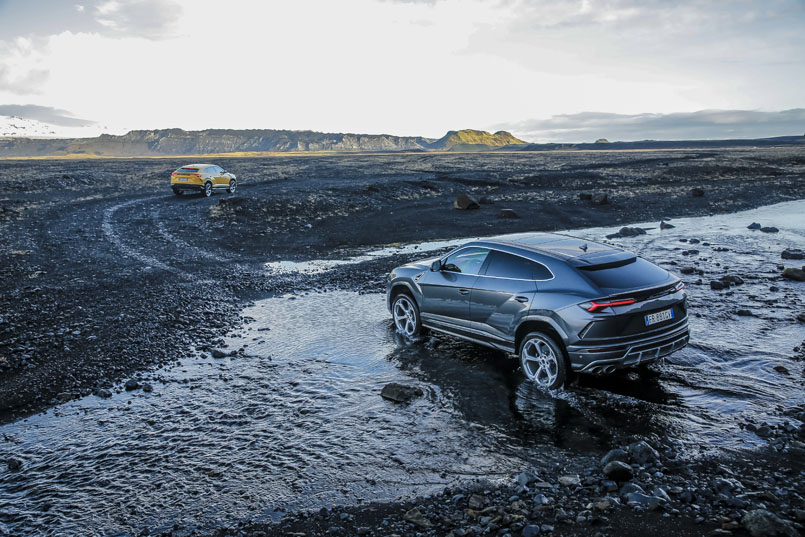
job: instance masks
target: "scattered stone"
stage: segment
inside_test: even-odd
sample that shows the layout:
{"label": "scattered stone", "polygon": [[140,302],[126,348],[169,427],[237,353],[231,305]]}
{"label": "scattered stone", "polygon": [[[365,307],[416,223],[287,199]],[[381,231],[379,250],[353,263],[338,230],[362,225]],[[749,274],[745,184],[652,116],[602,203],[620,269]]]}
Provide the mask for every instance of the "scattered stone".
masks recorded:
{"label": "scattered stone", "polygon": [[783,270],[782,277],[789,279],[802,282],[805,282],[805,270],[790,267]]}
{"label": "scattered stone", "polygon": [[777,365],[772,368],[779,373],[786,375],[790,374],[789,370],[784,366],[782,365]]}
{"label": "scattered stone", "polygon": [[468,210],[479,209],[480,205],[477,199],[467,194],[460,194],[454,202],[454,208],[461,210]]}
{"label": "scattered stone", "polygon": [[753,537],[797,537],[798,533],[792,524],[780,518],[776,515],[766,510],[760,509],[755,509],[747,512],[743,517],[741,521],[742,525],[749,533]]}
{"label": "scattered stone", "polygon": [[800,260],[805,259],[805,251],[798,249],[791,248],[784,250],[781,254],[782,259]]}
{"label": "scattered stone", "polygon": [[693,267],[683,267],[680,269],[680,273],[688,275],[696,272],[696,269]]}
{"label": "scattered stone", "polygon": [[135,379],[131,379],[127,381],[126,382],[124,386],[126,391],[130,391],[135,390],[140,388],[140,383]]}
{"label": "scattered stone", "polygon": [[633,462],[642,465],[655,462],[659,460],[659,453],[645,441],[638,441],[628,446],[628,451]]}
{"label": "scattered stone", "polygon": [[761,224],[754,222],[748,226],[747,225],[747,229],[754,230],[758,230],[762,228]]}
{"label": "scattered stone", "polygon": [[578,475],[565,475],[559,477],[558,481],[561,485],[569,487],[576,486],[581,486],[581,481]]}
{"label": "scattered stone", "polygon": [[11,457],[7,459],[7,466],[10,471],[17,471],[21,469],[23,464],[22,460],[19,459],[14,457]]}
{"label": "scattered stone", "polygon": [[718,279],[723,283],[727,284],[727,286],[732,285],[744,285],[744,280],[740,277],[736,275],[726,275]]}
{"label": "scattered stone", "polygon": [[153,392],[153,387],[151,384],[147,383],[144,383],[142,387],[143,392],[144,392],[148,393]]}
{"label": "scattered stone", "polygon": [[500,210],[500,214],[499,215],[501,218],[514,219],[520,218],[518,214],[514,211],[514,210],[505,208]]}
{"label": "scattered stone", "polygon": [[476,510],[480,510],[484,508],[486,504],[486,499],[484,496],[477,494],[472,494],[468,500],[468,508]]}
{"label": "scattered stone", "polygon": [[592,200],[593,204],[598,205],[605,205],[609,203],[608,198],[608,194],[604,193],[596,193],[592,196]]}
{"label": "scattered stone", "polygon": [[580,193],[579,194],[579,199],[582,200],[587,201],[591,201],[593,197],[592,193],[586,192],[582,192]]}
{"label": "scattered stone", "polygon": [[534,537],[540,535],[540,526],[531,524],[524,527],[522,531],[522,537]]}
{"label": "scattered stone", "polygon": [[633,477],[633,471],[631,466],[620,461],[615,460],[607,463],[603,470],[604,475],[611,480],[619,482],[623,482],[631,480]]}
{"label": "scattered stone", "polygon": [[699,244],[701,242],[700,239],[693,238],[689,240],[689,244]]}
{"label": "scattered stone", "polygon": [[611,450],[605,455],[601,458],[601,464],[604,466],[613,461],[628,462],[629,458],[628,453],[624,450],[620,448],[616,448]]}
{"label": "scattered stone", "polygon": [[537,476],[533,472],[525,471],[519,474],[516,479],[517,483],[521,486],[526,487],[532,483],[537,480]]}
{"label": "scattered stone", "polygon": [[705,191],[701,188],[699,187],[695,187],[690,190],[691,197],[702,197],[705,195]]}
{"label": "scattered stone", "polygon": [[102,398],[111,398],[113,394],[110,390],[103,388],[99,388],[94,392],[94,396],[95,395]]}
{"label": "scattered stone", "polygon": [[403,517],[405,521],[413,524],[421,528],[426,529],[431,527],[431,523],[422,513],[416,506],[405,513]]}
{"label": "scattered stone", "polygon": [[80,393],[68,392],[62,392],[57,395],[57,399],[61,402],[67,402],[72,400],[77,399],[80,397]]}
{"label": "scattered stone", "polygon": [[753,314],[751,310],[745,309],[740,309],[735,313],[739,316],[753,316]]}
{"label": "scattered stone", "polygon": [[660,229],[672,229],[676,227],[675,225],[668,223],[664,221],[661,221],[660,224]]}
{"label": "scattered stone", "polygon": [[801,313],[797,315],[797,320],[800,322],[805,323],[805,313]]}
{"label": "scattered stone", "polygon": [[211,352],[212,357],[218,359],[224,358],[228,356],[230,354],[226,352],[219,349],[213,349]]}
{"label": "scattered stone", "polygon": [[762,227],[761,226],[760,231],[766,233],[775,233],[779,232],[779,229],[773,226],[768,226],[766,227]]}
{"label": "scattered stone", "polygon": [[379,193],[380,191],[380,190],[379,186],[375,185],[370,185],[367,187],[367,191],[375,193]]}
{"label": "scattered stone", "polygon": [[409,402],[414,398],[423,396],[424,392],[420,388],[411,386],[404,385],[392,382],[384,386],[381,392],[381,396],[385,399],[400,403]]}
{"label": "scattered stone", "polygon": [[649,509],[655,509],[661,505],[664,500],[660,497],[644,494],[637,492],[632,492],[626,495],[627,503],[631,505],[642,505]]}
{"label": "scattered stone", "polygon": [[730,287],[729,286],[729,285],[716,280],[714,280],[709,283],[712,290],[722,290]]}
{"label": "scattered stone", "polygon": [[630,237],[647,234],[642,228],[635,227],[622,227],[618,232],[621,236],[626,237]]}

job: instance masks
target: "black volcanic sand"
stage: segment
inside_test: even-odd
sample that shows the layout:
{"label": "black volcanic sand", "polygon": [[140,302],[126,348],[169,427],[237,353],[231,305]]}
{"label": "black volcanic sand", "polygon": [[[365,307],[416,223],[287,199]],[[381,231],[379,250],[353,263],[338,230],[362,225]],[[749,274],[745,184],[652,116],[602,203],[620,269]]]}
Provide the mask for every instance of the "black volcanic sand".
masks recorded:
{"label": "black volcanic sand", "polygon": [[[214,160],[241,179],[237,194],[216,193],[212,198],[172,195],[167,184],[169,173],[188,161],[167,159],[0,161],[0,248],[4,281],[0,301],[0,420],[7,422],[83,395],[121,389],[121,382],[141,373],[222,344],[224,336],[241,323],[242,305],[254,298],[305,289],[383,290],[388,270],[411,256],[394,256],[316,275],[266,275],[265,261],[342,258],[369,246],[515,232],[589,227],[736,211],[805,197],[805,152],[801,149],[509,154],[417,154],[310,156]],[[414,534],[415,528],[398,523],[407,505],[390,504],[355,510],[336,521],[331,515],[296,519],[286,527],[251,527],[252,535],[303,531],[309,535],[342,526],[344,535],[391,519],[377,534]],[[743,463],[755,469],[775,468],[769,491],[802,482],[802,458],[767,461],[759,457]],[[624,511],[621,534],[637,534],[648,520],[661,524],[668,519],[653,511],[644,517]],[[457,500],[450,490],[422,507],[432,519],[441,503],[467,508],[467,495]],[[681,535],[699,535],[704,528],[683,517],[670,521]],[[458,194],[468,194],[480,201],[480,209],[462,211],[452,208]],[[510,506],[517,491],[498,488],[483,494]],[[561,534],[588,533],[596,518],[585,516],[580,525]],[[581,193],[607,194],[608,202],[600,205],[579,197]],[[554,479],[562,469],[546,470],[541,479]],[[512,209],[518,218],[502,218],[501,209]],[[703,188],[704,196],[693,196],[692,188]],[[499,516],[523,516],[505,509]]]}

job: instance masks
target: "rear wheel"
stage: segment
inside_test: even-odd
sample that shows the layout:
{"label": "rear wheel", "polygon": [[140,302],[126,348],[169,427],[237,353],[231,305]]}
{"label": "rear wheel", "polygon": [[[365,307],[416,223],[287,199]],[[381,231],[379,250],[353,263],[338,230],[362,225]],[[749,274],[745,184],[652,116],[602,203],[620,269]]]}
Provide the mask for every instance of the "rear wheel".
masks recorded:
{"label": "rear wheel", "polygon": [[549,336],[541,332],[532,332],[525,337],[520,349],[521,366],[527,378],[542,387],[549,389],[555,389],[561,387],[567,379],[567,367],[563,352],[557,343]]}
{"label": "rear wheel", "polygon": [[182,190],[178,189],[173,189],[173,191],[174,195],[181,196],[183,194]]}
{"label": "rear wheel", "polygon": [[230,193],[234,193],[236,189],[237,185],[236,181],[233,179],[231,180],[230,181],[228,191]]}
{"label": "rear wheel", "polygon": [[421,330],[421,323],[419,310],[413,298],[406,293],[402,293],[395,298],[392,305],[392,311],[394,323],[397,331],[409,337],[413,337],[419,334]]}
{"label": "rear wheel", "polygon": [[212,193],[212,183],[210,182],[206,182],[204,186],[203,195],[206,197],[210,197]]}

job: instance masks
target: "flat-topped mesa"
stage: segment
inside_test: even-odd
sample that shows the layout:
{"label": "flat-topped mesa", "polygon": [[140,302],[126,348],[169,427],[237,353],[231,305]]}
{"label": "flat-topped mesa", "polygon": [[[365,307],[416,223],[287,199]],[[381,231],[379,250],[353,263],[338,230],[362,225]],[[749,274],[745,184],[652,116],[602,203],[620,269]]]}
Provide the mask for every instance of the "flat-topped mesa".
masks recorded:
{"label": "flat-topped mesa", "polygon": [[446,135],[429,146],[430,149],[443,150],[480,150],[511,145],[519,145],[528,143],[517,138],[507,131],[498,131],[493,134],[486,131],[467,129],[456,131],[449,131]]}

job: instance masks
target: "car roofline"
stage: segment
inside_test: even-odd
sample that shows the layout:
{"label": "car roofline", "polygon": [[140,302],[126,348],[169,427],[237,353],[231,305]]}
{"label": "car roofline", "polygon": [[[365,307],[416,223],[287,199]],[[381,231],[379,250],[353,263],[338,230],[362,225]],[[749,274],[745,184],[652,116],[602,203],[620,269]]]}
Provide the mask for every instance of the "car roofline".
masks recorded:
{"label": "car roofline", "polygon": [[[511,240],[507,240],[505,235],[498,237],[494,237],[486,239],[475,240],[462,245],[462,246],[478,246],[491,245],[504,246],[526,252],[536,253],[559,261],[566,262],[574,257],[559,254],[554,251],[541,248],[539,245],[530,245]],[[549,244],[560,240],[569,239],[583,240],[587,242],[609,247],[616,251],[625,252],[627,251],[616,246],[601,243],[570,235],[557,233],[537,232],[535,234],[547,235],[555,237],[555,239],[542,244]]]}

